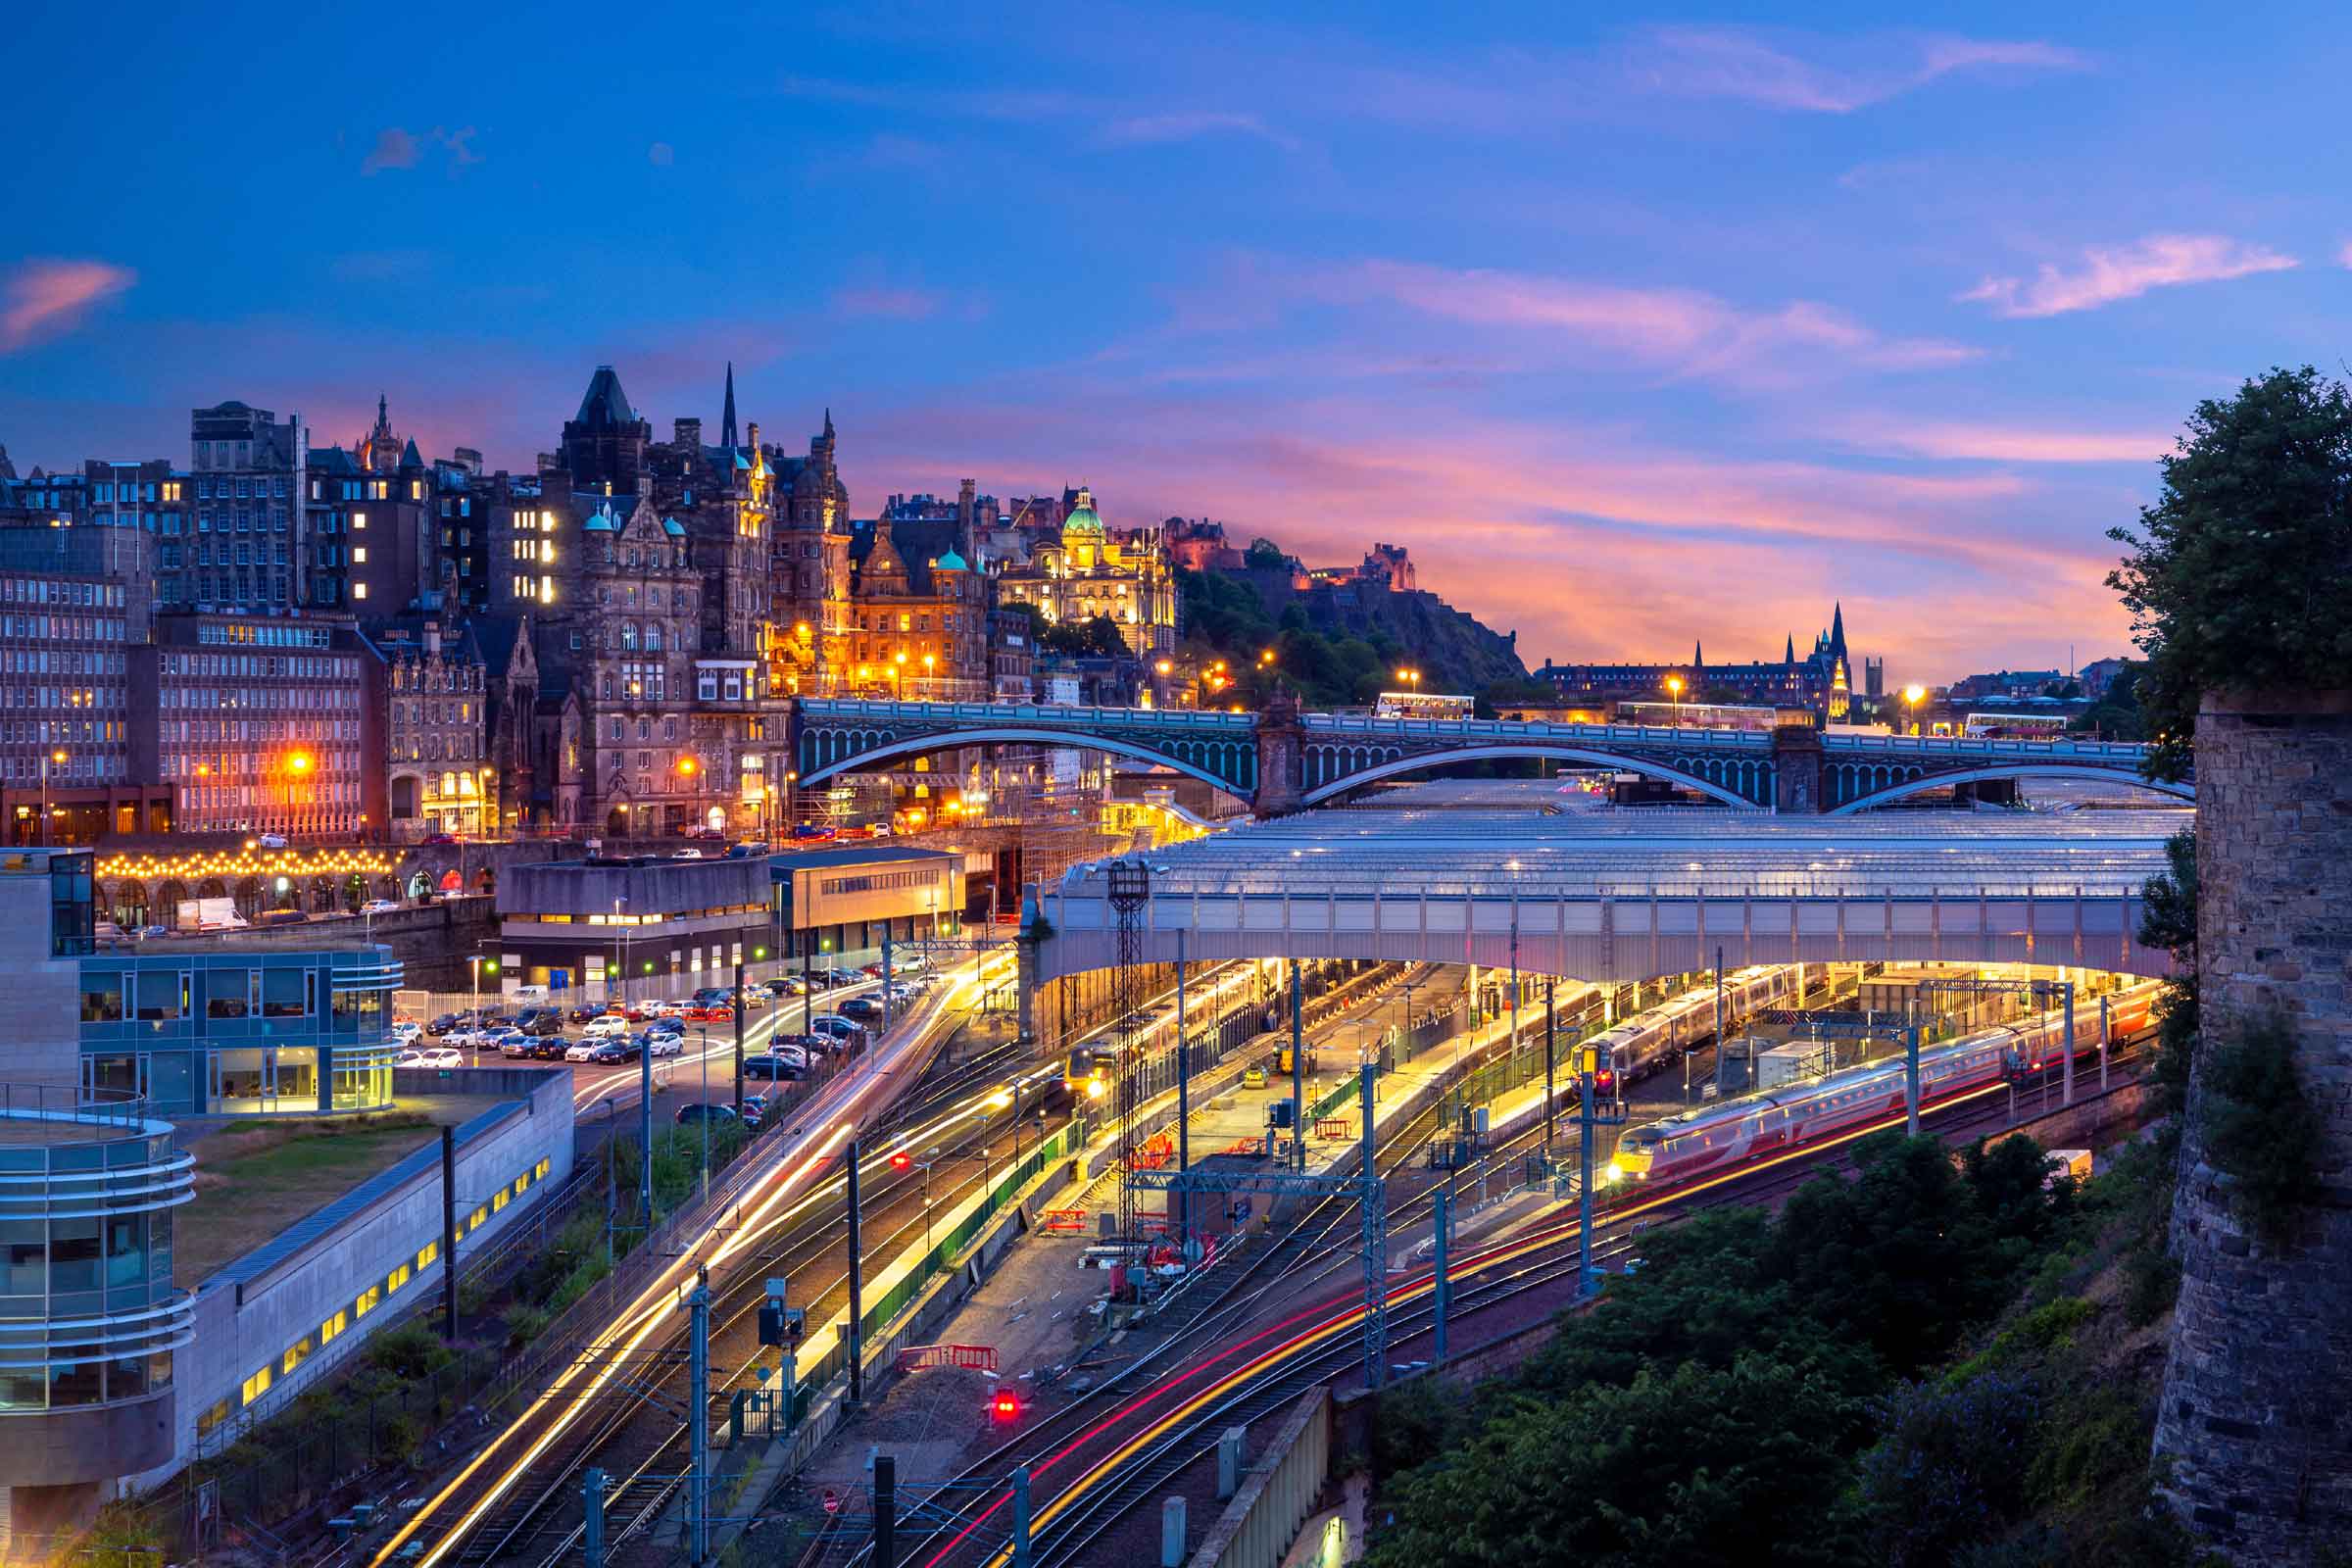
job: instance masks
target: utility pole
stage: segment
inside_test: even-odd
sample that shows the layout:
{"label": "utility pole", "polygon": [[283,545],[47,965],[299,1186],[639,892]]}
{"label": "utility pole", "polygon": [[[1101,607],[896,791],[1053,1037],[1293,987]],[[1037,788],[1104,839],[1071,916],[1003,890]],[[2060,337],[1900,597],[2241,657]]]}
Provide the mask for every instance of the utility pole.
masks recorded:
{"label": "utility pole", "polygon": [[1375,1093],[1376,1067],[1371,1061],[1359,1064],[1361,1210],[1364,1250],[1366,1387],[1377,1390],[1385,1385],[1387,1372],[1387,1335],[1385,1309],[1387,1267],[1387,1224],[1385,1208],[1385,1187],[1376,1164]]}
{"label": "utility pole", "polygon": [[895,1520],[896,1498],[895,1455],[877,1453],[873,1460],[872,1545],[871,1559],[879,1568],[896,1568]]}
{"label": "utility pole", "polygon": [[1577,1298],[1581,1299],[1592,1292],[1592,1232],[1594,1132],[1593,1074],[1590,1052],[1579,1075],[1581,1092],[1580,1130],[1579,1240],[1579,1266]]}
{"label": "utility pole", "polygon": [[1447,1358],[1447,1321],[1450,1303],[1450,1285],[1448,1262],[1451,1222],[1451,1197],[1444,1187],[1435,1190],[1433,1200],[1435,1263],[1434,1292],[1434,1363],[1442,1367]]}
{"label": "utility pole", "polygon": [[444,1336],[447,1343],[455,1344],[458,1322],[458,1239],[456,1215],[454,1127],[444,1126],[441,1130],[443,1222],[442,1229],[444,1302]]}
{"label": "utility pole", "polygon": [[847,1337],[849,1390],[847,1402],[854,1407],[861,1404],[863,1388],[861,1352],[862,1282],[858,1163],[859,1146],[857,1136],[848,1141],[846,1181],[848,1247],[848,1303],[849,1317]]}
{"label": "utility pole", "polygon": [[2070,978],[2063,982],[2063,1048],[2064,1052],[2062,1104],[2071,1106],[2074,1099],[2074,1067],[2076,1041],[2075,1018],[2075,984]]}
{"label": "utility pole", "polygon": [[640,1113],[642,1153],[641,1168],[641,1197],[646,1237],[650,1241],[654,1217],[654,1197],[652,1162],[654,1086],[653,1082],[651,1037],[650,1033],[639,1052],[641,1074]]}
{"label": "utility pole", "polygon": [[1291,961],[1292,1001],[1292,1124],[1296,1166],[1302,1171],[1305,1165],[1304,1131],[1302,1123],[1303,1102],[1302,984],[1299,961],[1294,957]]}
{"label": "utility pole", "polygon": [[[1714,975],[1715,981],[1714,1007],[1714,1047],[1717,1054],[1719,1074],[1718,1091],[1722,1094],[1721,1068],[1727,1054],[1725,1004],[1725,996],[1723,982],[1723,948],[1718,944],[1715,956]],[[1751,1062],[1751,1082],[1748,1087],[1753,1090]],[[1687,1100],[1689,1071],[1687,1066]]]}
{"label": "utility pole", "polygon": [[1917,997],[1906,1002],[1905,1039],[1906,1043],[1906,1135],[1915,1139],[1918,1135],[1920,1085],[1919,1054],[1920,1030],[1917,1013]]}
{"label": "utility pole", "polygon": [[1544,1035],[1544,1151],[1547,1162],[1553,1145],[1554,1125],[1555,1024],[1554,998],[1556,979],[1547,979],[1545,1001]]}
{"label": "utility pole", "polygon": [[890,926],[886,924],[882,942],[883,1032],[886,1037],[895,1022],[895,1013],[892,982],[895,970],[893,938]]}
{"label": "utility pole", "polygon": [[2108,1055],[2111,1039],[2110,996],[2102,995],[2100,999],[2099,1049],[2099,1086],[2101,1094],[2107,1093],[2108,1085]]}
{"label": "utility pole", "polygon": [[734,998],[733,1014],[734,1036],[733,1066],[733,1102],[739,1121],[742,1117],[744,1094],[745,970],[739,958],[734,964]]}
{"label": "utility pole", "polygon": [[[1177,932],[1176,979],[1177,985],[1177,1015],[1176,1048],[1178,1088],[1177,1155],[1180,1175],[1189,1170],[1189,1126],[1190,1108],[1189,1086],[1189,1014],[1187,1008],[1187,973],[1186,929],[1180,926]],[[1177,1196],[1179,1250],[1189,1249],[1192,1243],[1189,1189],[1179,1189]]]}
{"label": "utility pole", "polygon": [[592,1465],[585,1471],[583,1479],[583,1546],[586,1568],[605,1568],[605,1496],[607,1480],[606,1471]]}
{"label": "utility pole", "polygon": [[689,1429],[691,1462],[690,1479],[691,1558],[698,1567],[708,1561],[710,1544],[709,1371],[710,1296],[708,1284],[708,1267],[698,1267],[696,1285],[688,1299],[691,1312]]}

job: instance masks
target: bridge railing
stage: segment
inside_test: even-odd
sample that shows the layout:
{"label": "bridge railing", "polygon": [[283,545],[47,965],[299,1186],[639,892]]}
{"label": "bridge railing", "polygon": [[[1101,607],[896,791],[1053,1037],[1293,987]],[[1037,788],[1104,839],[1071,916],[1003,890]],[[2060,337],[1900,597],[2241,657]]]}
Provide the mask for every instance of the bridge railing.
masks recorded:
{"label": "bridge railing", "polygon": [[1057,727],[1118,726],[1190,730],[1212,729],[1246,732],[1254,728],[1255,715],[1182,709],[1170,710],[1084,707],[1042,704],[936,703],[804,698],[799,705],[803,716],[814,719],[894,720],[934,725],[952,725],[961,723],[1043,725]]}
{"label": "bridge railing", "polygon": [[1598,724],[1581,725],[1508,720],[1390,718],[1359,714],[1306,714],[1301,720],[1310,733],[1438,740],[1552,740],[1584,746],[1636,744],[1769,750],[1772,742],[1767,732],[1672,726]]}
{"label": "bridge railing", "polygon": [[2067,758],[2136,763],[2148,754],[2149,747],[2140,743],[2092,741],[2058,738],[2044,739],[2003,737],[1829,735],[1823,740],[1826,752],[1860,751],[1903,753],[1969,758],[2005,758],[2009,757]]}

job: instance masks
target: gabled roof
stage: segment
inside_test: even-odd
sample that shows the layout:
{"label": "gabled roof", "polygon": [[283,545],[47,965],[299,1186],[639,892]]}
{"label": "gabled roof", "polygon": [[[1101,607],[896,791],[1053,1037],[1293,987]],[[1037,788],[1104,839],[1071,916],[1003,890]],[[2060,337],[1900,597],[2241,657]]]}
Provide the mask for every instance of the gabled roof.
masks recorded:
{"label": "gabled roof", "polygon": [[332,447],[325,449],[309,449],[307,466],[315,471],[331,474],[358,474],[362,471],[350,451],[339,447]]}
{"label": "gabled roof", "polygon": [[424,462],[413,437],[406,442],[400,461],[403,467],[424,466]]}

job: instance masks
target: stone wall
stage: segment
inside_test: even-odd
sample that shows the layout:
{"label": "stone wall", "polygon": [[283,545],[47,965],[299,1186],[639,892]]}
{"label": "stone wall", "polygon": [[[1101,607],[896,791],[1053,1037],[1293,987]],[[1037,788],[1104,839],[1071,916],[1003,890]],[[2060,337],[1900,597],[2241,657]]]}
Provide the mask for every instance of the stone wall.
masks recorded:
{"label": "stone wall", "polygon": [[2183,1273],[2155,1441],[2166,1495],[2196,1531],[2239,1563],[2305,1563],[2352,1539],[2352,692],[2209,696],[2197,722],[2199,929],[2202,1015],[2209,1049],[2230,1020],[2278,1011],[2298,1032],[2300,1078],[2325,1119],[2321,1168],[2289,1244],[2274,1250],[2230,1213],[2228,1178],[2205,1162],[2198,1125],[2201,1086],[2193,1075],[2172,1240]]}

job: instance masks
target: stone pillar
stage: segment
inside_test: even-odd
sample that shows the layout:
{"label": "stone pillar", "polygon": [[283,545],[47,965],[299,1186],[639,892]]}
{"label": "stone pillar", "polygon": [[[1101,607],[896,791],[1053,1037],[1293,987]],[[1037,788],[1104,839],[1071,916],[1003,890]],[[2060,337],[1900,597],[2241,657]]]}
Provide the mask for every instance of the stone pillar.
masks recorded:
{"label": "stone pillar", "polygon": [[1774,727],[1775,789],[1773,806],[1776,812],[1789,814],[1816,814],[1829,808],[1824,794],[1823,745],[1820,730],[1805,724],[1787,724]]}
{"label": "stone pillar", "polygon": [[1298,699],[1285,693],[1270,700],[1258,715],[1254,731],[1257,756],[1257,785],[1252,804],[1256,815],[1269,818],[1298,810],[1301,791],[1303,728]]}
{"label": "stone pillar", "polygon": [[2208,1051],[2230,1020],[2276,1011],[2296,1031],[2301,1083],[2325,1120],[2319,1169],[2290,1242],[2277,1250],[2230,1214],[2227,1177],[2205,1163],[2198,1127],[2201,1071],[2192,1075],[2171,1238],[2182,1274],[2155,1439],[2156,1457],[2170,1469],[2162,1493],[2197,1533],[2239,1564],[2305,1563],[2352,1539],[2352,1344],[2343,1326],[2352,1307],[2352,691],[2209,694],[2196,725],[2199,996]]}

